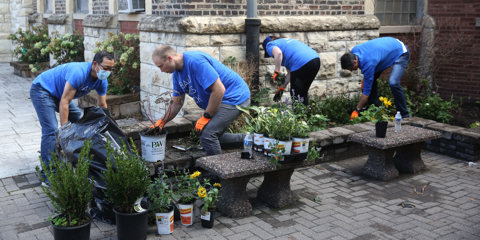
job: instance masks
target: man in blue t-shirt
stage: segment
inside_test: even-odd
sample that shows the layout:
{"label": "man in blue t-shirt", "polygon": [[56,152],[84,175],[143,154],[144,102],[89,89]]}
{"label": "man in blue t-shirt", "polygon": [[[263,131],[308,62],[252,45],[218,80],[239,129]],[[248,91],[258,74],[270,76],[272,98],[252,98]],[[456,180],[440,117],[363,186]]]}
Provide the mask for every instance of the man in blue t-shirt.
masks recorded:
{"label": "man in blue t-shirt", "polygon": [[60,122],[61,126],[65,125],[68,121],[75,122],[80,119],[82,113],[80,109],[71,102],[74,99],[84,96],[94,89],[98,92],[97,106],[107,108],[106,98],[107,86],[107,78],[113,69],[114,61],[111,54],[104,51],[99,51],[94,57],[93,62],[74,62],[61,65],[44,72],[37,77],[33,82],[30,91],[30,96],[38,117],[42,129],[41,148],[41,159],[48,167],[51,159],[51,154],[54,150],[56,141],[55,136],[58,126],[56,111],[60,116]]}
{"label": "man in blue t-shirt", "polygon": [[274,58],[275,66],[273,77],[274,82],[280,72],[280,67],[284,66],[287,71],[286,77],[284,82],[277,90],[274,97],[274,101],[279,101],[286,86],[290,83],[291,87],[290,95],[294,98],[300,100],[304,105],[308,105],[308,91],[320,68],[320,59],[318,53],[310,47],[304,43],[294,39],[275,37],[277,36],[267,36],[263,42],[263,47],[265,51],[264,57],[267,58],[272,56]]}
{"label": "man in blue t-shirt", "polygon": [[242,143],[244,134],[229,134],[224,132],[241,113],[236,107],[238,105],[244,107],[250,106],[250,90],[244,80],[235,72],[224,65],[216,59],[206,53],[198,51],[189,51],[181,53],[177,53],[171,46],[161,45],[154,50],[152,57],[153,62],[162,72],[169,73],[173,73],[173,95],[171,103],[162,118],[158,120],[155,126],[163,127],[165,123],[173,119],[178,113],[184,104],[185,94],[189,95],[199,107],[205,110],[203,116],[197,120],[195,127],[195,131],[199,134],[202,146],[206,151],[207,155],[216,155],[222,153],[220,144],[229,144]]}
{"label": "man in blue t-shirt", "polygon": [[404,43],[397,39],[390,37],[382,37],[365,42],[354,47],[350,53],[345,53],[341,58],[341,63],[342,69],[347,69],[351,71],[356,70],[360,68],[364,78],[362,85],[362,94],[357,105],[355,110],[351,114],[352,119],[358,117],[359,111],[364,108],[372,104],[379,105],[379,100],[377,85],[377,79],[385,69],[393,65],[389,80],[390,88],[394,98],[396,110],[401,112],[402,118],[410,117],[406,104],[404,92],[400,83],[409,59],[410,55],[408,48]]}

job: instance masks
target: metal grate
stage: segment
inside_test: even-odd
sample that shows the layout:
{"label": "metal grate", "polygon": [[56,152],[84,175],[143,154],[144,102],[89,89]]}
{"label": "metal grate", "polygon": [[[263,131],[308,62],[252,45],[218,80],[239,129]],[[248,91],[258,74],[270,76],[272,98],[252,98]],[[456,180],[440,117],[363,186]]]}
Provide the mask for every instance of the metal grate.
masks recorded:
{"label": "metal grate", "polygon": [[376,0],[375,3],[375,14],[380,21],[382,26],[405,25],[409,25],[414,24],[416,20],[417,6],[417,0]]}

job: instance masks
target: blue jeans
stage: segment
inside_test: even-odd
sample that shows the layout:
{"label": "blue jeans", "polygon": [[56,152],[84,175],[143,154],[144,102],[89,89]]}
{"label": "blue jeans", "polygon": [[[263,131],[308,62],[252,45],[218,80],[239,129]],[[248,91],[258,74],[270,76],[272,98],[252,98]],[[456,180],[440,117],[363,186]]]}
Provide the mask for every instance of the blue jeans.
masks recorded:
{"label": "blue jeans", "polygon": [[[221,103],[218,110],[209,122],[204,128],[200,136],[201,144],[205,151],[207,155],[217,155],[222,153],[221,145],[226,146],[242,146],[245,135],[244,134],[224,133],[227,129],[232,123],[241,113],[241,111],[237,109],[235,105],[230,105]],[[250,104],[250,98],[248,100],[238,106],[244,107],[248,107]]]}
{"label": "blue jeans", "polygon": [[[60,100],[53,96],[46,90],[38,84],[32,84],[30,91],[30,97],[37,114],[42,129],[41,148],[41,159],[48,167],[50,163],[51,159],[51,155],[54,151],[56,140],[56,133],[58,126],[56,112],[59,112],[59,104]],[[79,120],[82,114],[82,110],[76,106],[71,102],[69,105],[69,115],[68,120],[71,122],[75,122]]]}
{"label": "blue jeans", "polygon": [[[392,66],[392,71],[390,75],[389,82],[390,88],[394,98],[395,108],[396,106],[396,111],[400,111],[403,119],[409,117],[409,113],[407,108],[405,96],[403,89],[401,85],[401,79],[404,73],[409,60],[410,54],[408,50],[407,52],[403,54],[396,60]],[[368,99],[367,106],[372,104],[379,105],[378,94],[377,80],[379,76],[380,76],[382,72],[377,72],[374,76],[374,81],[372,85],[372,89]]]}

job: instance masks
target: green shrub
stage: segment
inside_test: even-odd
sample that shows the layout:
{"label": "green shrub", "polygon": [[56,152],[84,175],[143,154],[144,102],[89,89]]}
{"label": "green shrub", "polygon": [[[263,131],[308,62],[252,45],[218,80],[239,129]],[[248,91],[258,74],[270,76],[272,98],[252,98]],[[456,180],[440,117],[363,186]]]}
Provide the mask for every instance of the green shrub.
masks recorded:
{"label": "green shrub", "polygon": [[[91,140],[85,142],[79,154],[78,161],[74,167],[71,163],[61,160],[53,153],[51,162],[48,167],[42,160],[42,168],[50,185],[49,187],[40,186],[49,198],[55,209],[55,213],[60,215],[51,219],[56,226],[75,226],[84,224],[90,220],[86,214],[88,206],[92,196],[93,182],[88,177],[89,165],[93,155],[88,155],[92,145]],[[41,177],[41,170],[37,165],[36,171]]]}
{"label": "green shrub", "polygon": [[140,156],[132,139],[130,139],[132,150],[128,149],[124,142],[123,145],[119,150],[114,149],[109,141],[106,143],[107,153],[106,170],[104,173],[104,179],[106,183],[106,195],[109,201],[112,202],[117,211],[125,213],[131,213],[135,212],[134,208],[134,204],[136,200],[144,195],[150,183],[149,172],[144,160]]}
{"label": "green shrub", "polygon": [[316,97],[311,99],[309,103],[309,115],[319,114],[323,115],[331,121],[332,121],[336,124],[348,124],[350,121],[350,116],[351,112],[355,109],[358,101],[358,97],[350,98],[345,95],[335,97],[328,97],[324,100],[320,100],[320,99]]}
{"label": "green shrub", "polygon": [[10,34],[8,38],[16,45],[13,51],[14,54],[20,62],[32,64],[45,62],[49,62],[49,55],[41,55],[41,49],[46,47],[50,43],[50,39],[48,35],[48,29],[47,25],[43,25],[36,27],[37,26],[32,26],[31,30],[24,31],[20,27],[16,33]]}
{"label": "green shrub", "polygon": [[56,31],[50,42],[47,47],[41,49],[41,54],[44,55],[52,54],[54,58],[57,62],[53,67],[66,63],[71,62],[84,62],[84,47],[83,42],[84,38],[83,35],[76,33],[72,34],[68,33],[61,35]]}
{"label": "green shrub", "polygon": [[126,94],[131,92],[134,85],[139,85],[139,76],[140,62],[139,45],[140,43],[138,34],[125,34],[121,32],[117,34],[108,33],[109,37],[105,41],[96,43],[97,47],[94,51],[95,53],[101,50],[104,50],[114,55],[114,67],[112,73],[108,78],[108,93],[116,95]]}
{"label": "green shrub", "polygon": [[453,112],[457,109],[458,105],[453,98],[452,94],[450,101],[443,100],[438,93],[434,93],[427,97],[422,103],[417,114],[418,116],[433,120],[444,123],[448,123],[453,117]]}

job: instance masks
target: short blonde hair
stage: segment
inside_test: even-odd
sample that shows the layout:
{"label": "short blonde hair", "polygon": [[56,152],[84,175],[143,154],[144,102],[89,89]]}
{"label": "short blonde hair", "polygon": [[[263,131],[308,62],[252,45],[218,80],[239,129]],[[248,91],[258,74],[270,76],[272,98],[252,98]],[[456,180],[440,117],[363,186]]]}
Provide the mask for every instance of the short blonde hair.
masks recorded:
{"label": "short blonde hair", "polygon": [[160,45],[156,47],[152,55],[152,59],[156,58],[160,59],[164,61],[167,59],[167,56],[171,56],[176,55],[176,51],[171,47],[167,45]]}

